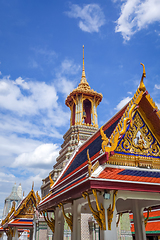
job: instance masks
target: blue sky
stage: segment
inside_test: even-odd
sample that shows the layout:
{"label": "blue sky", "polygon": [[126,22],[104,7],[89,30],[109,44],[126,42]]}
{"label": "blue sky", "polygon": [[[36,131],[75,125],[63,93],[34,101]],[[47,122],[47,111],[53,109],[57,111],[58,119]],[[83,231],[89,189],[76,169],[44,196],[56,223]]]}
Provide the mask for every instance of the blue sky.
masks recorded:
{"label": "blue sky", "polygon": [[77,1],[29,0],[25,1],[15,0],[0,0],[0,7],[0,193],[1,197],[0,204],[0,216],[3,208],[4,200],[10,193],[14,183],[21,183],[26,195],[30,191],[33,180],[35,184],[35,190],[40,190],[41,181],[51,170],[63,140],[62,137],[69,127],[70,110],[65,106],[65,98],[78,84],[81,78],[82,66],[82,46],[85,45],[85,69],[88,82],[93,89],[103,94],[103,99],[98,108],[99,127],[108,120],[133,96],[139,84],[142,73],[140,62],[145,64],[147,77],[145,81],[146,88],[160,109],[160,0],[139,0]]}

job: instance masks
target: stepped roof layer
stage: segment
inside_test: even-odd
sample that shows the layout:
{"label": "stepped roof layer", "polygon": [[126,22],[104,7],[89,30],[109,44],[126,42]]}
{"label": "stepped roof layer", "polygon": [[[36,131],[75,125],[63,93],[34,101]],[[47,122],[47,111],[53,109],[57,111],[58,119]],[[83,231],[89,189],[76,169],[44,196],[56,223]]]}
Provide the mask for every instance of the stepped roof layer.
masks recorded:
{"label": "stepped roof layer", "polygon": [[14,219],[9,222],[8,227],[19,227],[26,228],[33,227],[33,219],[29,219],[21,218],[19,219]]}
{"label": "stepped roof layer", "polygon": [[[151,212],[149,214],[149,218],[145,228],[146,232],[146,235],[149,236],[159,236],[160,234],[160,209],[154,209],[156,210],[151,210]],[[131,224],[131,231],[134,236],[135,233],[133,218],[133,215],[131,212],[130,216]],[[147,211],[144,211],[143,216],[144,214],[144,218],[147,218]]]}
{"label": "stepped roof layer", "polygon": [[118,189],[140,191],[160,192],[160,120],[160,112],[143,85],[143,74],[142,76],[141,83],[131,101],[82,145],[78,147],[70,159],[68,164],[52,187],[48,196],[40,202],[38,208],[40,211],[45,210],[51,210],[61,202],[67,202],[81,197],[83,192],[93,189]]}
{"label": "stepped roof layer", "polygon": [[5,219],[2,220],[1,224],[3,228],[4,229],[9,227],[10,226],[23,226],[23,228],[27,228],[27,226],[33,226],[34,208],[36,208],[38,199],[38,194],[37,192],[37,197],[35,194],[32,187],[32,189],[29,193],[19,204],[15,209],[15,203],[14,201],[12,207]]}

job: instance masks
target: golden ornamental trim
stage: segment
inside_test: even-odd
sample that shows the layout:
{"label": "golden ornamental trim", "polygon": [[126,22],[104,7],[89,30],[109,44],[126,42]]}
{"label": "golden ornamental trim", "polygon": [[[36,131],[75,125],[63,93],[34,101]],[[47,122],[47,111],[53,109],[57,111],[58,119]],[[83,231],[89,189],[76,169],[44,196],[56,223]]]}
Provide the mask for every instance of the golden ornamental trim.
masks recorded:
{"label": "golden ornamental trim", "polygon": [[132,127],[133,123],[133,120],[132,115],[143,96],[144,92],[142,91],[138,88],[136,92],[131,100],[128,105],[127,108],[124,113],[120,120],[115,129],[111,135],[110,138],[107,138],[107,137],[103,130],[103,125],[100,129],[100,133],[103,141],[102,142],[102,151],[111,153],[110,152],[115,150],[117,146],[120,136],[122,136],[126,131],[129,122]]}
{"label": "golden ornamental trim", "polygon": [[50,185],[50,189],[54,184],[54,182],[52,178],[51,179],[51,174],[49,174]]}
{"label": "golden ornamental trim", "polygon": [[33,187],[32,189],[25,199],[24,200],[24,201],[15,213],[14,215],[16,218],[19,214],[19,217],[27,217],[31,218],[34,213],[34,206],[36,209],[37,205],[36,196],[34,192]]}
{"label": "golden ornamental trim", "polygon": [[139,87],[139,90],[145,92],[146,88],[144,84],[143,79],[147,77],[146,76],[145,67],[143,63],[139,63],[143,66],[143,72],[141,80]]}
{"label": "golden ornamental trim", "polygon": [[112,209],[111,207],[111,203],[110,205],[108,209],[107,209],[108,223],[108,230],[111,230],[111,225],[113,217],[113,215],[115,208],[115,198],[117,194],[118,190],[115,190],[113,194],[113,200]]}
{"label": "golden ornamental trim", "polygon": [[43,210],[45,211],[42,211],[44,218],[48,226],[51,230],[54,234],[55,228],[55,221],[51,216],[50,220],[48,214],[47,210]]}
{"label": "golden ornamental trim", "polygon": [[38,190],[36,193],[36,200],[38,206],[39,202],[40,204],[41,198],[38,193]]}
{"label": "golden ornamental trim", "polygon": [[145,228],[149,219],[149,213],[151,212],[152,208],[150,206],[147,211],[147,216],[144,221],[145,226]]}
{"label": "golden ornamental trim", "polygon": [[[160,167],[156,164],[158,163],[158,159],[160,156],[160,146],[158,142],[152,133],[152,132],[146,124],[139,111],[137,111],[134,117],[134,122],[132,127],[130,126],[128,130],[116,149],[117,154],[119,152],[126,154],[130,154],[131,161],[134,166],[134,161],[135,159],[135,165],[138,166],[147,166],[151,167],[158,166],[155,168]],[[132,156],[135,156],[133,160]]]}
{"label": "golden ornamental trim", "polygon": [[15,237],[15,235],[16,229],[14,228],[9,227],[7,231],[5,231],[5,232],[8,238],[9,237],[12,236],[10,237]]}
{"label": "golden ornamental trim", "polygon": [[73,232],[73,215],[69,213],[68,212],[68,217],[64,211],[64,207],[62,203],[61,203],[57,205],[59,206],[57,207],[61,208],[62,206],[62,211],[64,218],[65,218],[68,225],[71,231]]}
{"label": "golden ornamental trim", "polygon": [[15,203],[16,205],[15,201],[13,201],[11,210],[10,211],[4,220],[3,219],[1,224],[3,227],[4,224],[8,222],[12,214],[15,213]]}
{"label": "golden ornamental trim", "polygon": [[52,194],[52,192],[49,192],[48,194],[43,197],[42,198],[43,201],[45,199]]}
{"label": "golden ornamental trim", "polygon": [[93,168],[91,160],[89,156],[89,149],[87,149],[87,153],[88,165],[88,170],[89,178],[93,172]]}
{"label": "golden ornamental trim", "polygon": [[87,198],[89,207],[93,215],[101,230],[104,229],[102,230],[106,230],[105,214],[105,210],[102,204],[101,205],[100,207],[99,205],[97,196],[97,192],[96,189],[92,189],[93,194],[96,200],[96,206],[98,211],[94,210],[91,204],[88,192],[84,192],[82,195],[84,198],[85,200],[87,196]]}

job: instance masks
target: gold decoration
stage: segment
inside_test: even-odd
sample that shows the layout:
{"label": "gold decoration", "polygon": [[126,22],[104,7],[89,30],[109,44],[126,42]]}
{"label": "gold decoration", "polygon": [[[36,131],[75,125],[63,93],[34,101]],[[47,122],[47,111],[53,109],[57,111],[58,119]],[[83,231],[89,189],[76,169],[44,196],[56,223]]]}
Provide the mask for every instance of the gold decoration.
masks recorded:
{"label": "gold decoration", "polygon": [[61,208],[62,206],[62,210],[64,218],[65,218],[68,225],[71,231],[73,232],[73,215],[69,213],[68,212],[68,216],[66,215],[64,211],[64,207],[62,203],[61,203],[57,205],[59,206],[57,207]]}
{"label": "gold decoration", "polygon": [[149,217],[149,213],[151,212],[152,208],[150,206],[147,211],[147,216],[144,221],[145,227],[146,227]]}
{"label": "gold decoration", "polygon": [[[72,91],[67,97],[65,103],[71,110],[71,119],[70,123],[72,126],[73,112],[73,107],[75,103],[75,125],[86,125],[83,121],[86,115],[86,113],[83,114],[83,99],[89,99],[91,103],[92,115],[92,124],[89,125],[91,126],[98,127],[97,120],[95,125],[96,110],[94,110],[94,105],[95,107],[96,108],[101,101],[103,97],[104,96],[100,93],[97,93],[97,92],[90,88],[89,84],[86,79],[84,63],[84,45],[83,48],[83,60],[82,75],[81,80],[77,88]],[[94,99],[94,104],[93,102]],[[80,105],[78,104],[81,103]],[[81,108],[80,106],[81,104]]]}
{"label": "gold decoration", "polygon": [[55,221],[51,216],[51,219],[49,219],[47,210],[45,210],[42,212],[45,220],[47,224],[53,233],[54,233],[55,227]]}
{"label": "gold decoration", "polygon": [[115,150],[117,146],[120,135],[123,135],[125,132],[127,128],[127,122],[130,121],[130,123],[131,127],[133,123],[132,116],[133,112],[136,106],[136,104],[133,104],[129,110],[127,108],[127,113],[124,113],[124,116],[127,115],[129,116],[121,118],[123,119],[123,123],[122,120],[119,122],[116,128],[113,132],[109,140],[105,134],[104,135],[103,127],[100,128],[100,131],[103,142],[102,143],[102,150],[106,152],[110,152]]}
{"label": "gold decoration", "polygon": [[36,200],[38,206],[39,202],[40,204],[41,198],[38,193],[38,190],[36,193]]}
{"label": "gold decoration", "polygon": [[116,227],[118,227],[120,220],[121,215],[122,217],[122,213],[119,213],[118,215],[118,219],[116,223]]}
{"label": "gold decoration", "polygon": [[92,163],[89,156],[89,149],[87,149],[87,153],[88,165],[88,171],[89,177],[90,177],[93,171],[93,168]]}
{"label": "gold decoration", "polygon": [[15,217],[24,218],[33,218],[34,213],[34,209],[37,207],[36,196],[33,189],[32,189],[18,209],[14,214]]}
{"label": "gold decoration", "polygon": [[102,204],[101,203],[101,207],[100,207],[98,202],[97,193],[96,189],[92,189],[93,195],[95,196],[96,202],[97,211],[93,209],[92,205],[91,204],[88,192],[84,192],[82,195],[84,198],[85,200],[87,196],[88,201],[88,204],[91,211],[93,215],[101,230],[104,229],[102,230],[106,230],[105,214],[105,210]]}
{"label": "gold decoration", "polygon": [[106,135],[105,133],[104,135],[103,127],[103,125],[100,129],[101,138],[103,141],[101,146],[103,151],[105,152],[105,147],[107,147],[109,142],[109,140]]}
{"label": "gold decoration", "polygon": [[111,230],[111,225],[113,217],[113,215],[115,207],[115,198],[117,194],[117,192],[119,191],[115,190],[113,196],[113,200],[112,209],[111,207],[111,203],[110,205],[108,209],[107,208],[108,222],[108,230]]}
{"label": "gold decoration", "polygon": [[15,237],[15,235],[16,229],[14,228],[9,227],[7,231],[5,231],[5,232],[8,238],[10,235],[11,237]]}
{"label": "gold decoration", "polygon": [[5,219],[1,221],[3,222],[1,224],[2,226],[6,223],[10,221],[9,220],[11,216],[11,215],[15,213],[15,201],[13,201],[11,210],[10,211],[7,215]]}
{"label": "gold decoration", "polygon": [[145,67],[143,63],[139,63],[143,66],[143,72],[140,84],[139,89],[141,91],[145,92],[146,88],[144,84],[143,79],[147,77],[146,76]]}
{"label": "gold decoration", "polygon": [[54,182],[52,178],[51,179],[51,174],[49,174],[50,185],[50,189],[54,184]]}
{"label": "gold decoration", "polygon": [[116,149],[116,152],[121,152],[128,153],[145,155],[147,157],[160,157],[160,147],[157,141],[153,136],[143,120],[142,119],[139,112],[137,111],[134,118],[134,122],[132,127],[130,126],[124,137],[121,141],[119,145]]}

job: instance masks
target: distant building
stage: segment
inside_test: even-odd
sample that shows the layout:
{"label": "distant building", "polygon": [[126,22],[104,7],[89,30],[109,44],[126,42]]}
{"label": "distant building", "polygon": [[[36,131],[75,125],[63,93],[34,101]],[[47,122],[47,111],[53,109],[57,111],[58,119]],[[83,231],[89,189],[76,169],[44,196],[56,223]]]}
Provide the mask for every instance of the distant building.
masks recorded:
{"label": "distant building", "polygon": [[3,217],[1,218],[5,218],[7,215],[12,206],[13,201],[14,202],[16,203],[16,208],[22,199],[22,187],[20,183],[17,189],[16,183],[15,183],[12,189],[12,191],[10,195],[5,199],[3,214]]}

